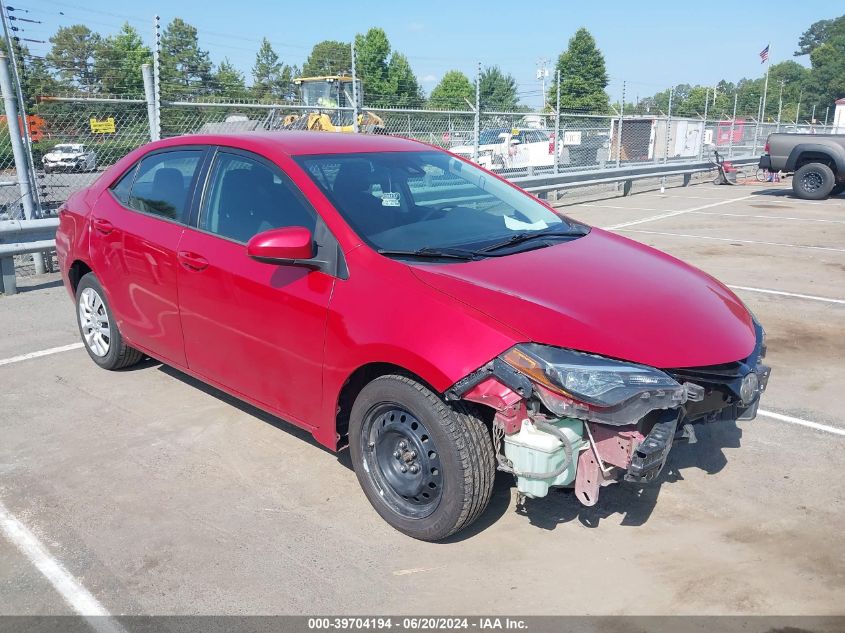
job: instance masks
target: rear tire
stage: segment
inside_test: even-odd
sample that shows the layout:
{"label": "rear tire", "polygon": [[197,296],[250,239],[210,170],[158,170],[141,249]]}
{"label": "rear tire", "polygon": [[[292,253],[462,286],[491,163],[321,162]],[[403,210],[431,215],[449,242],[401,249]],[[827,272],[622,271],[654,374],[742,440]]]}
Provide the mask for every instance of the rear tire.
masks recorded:
{"label": "rear tire", "polygon": [[442,540],[470,525],[484,512],[490,500],[495,472],[495,461],[490,434],[484,422],[461,403],[450,405],[425,386],[407,376],[387,375],[375,379],[363,388],[352,407],[349,434],[352,463],[362,489],[375,510],[394,528],[413,538],[428,541]]}
{"label": "rear tire", "polygon": [[822,200],[830,195],[836,183],[835,176],[831,168],[822,163],[813,162],[805,164],[794,173],[792,184],[794,194],[801,199],[814,200]]}
{"label": "rear tire", "polygon": [[101,367],[108,370],[117,370],[136,364],[144,358],[143,353],[127,345],[123,339],[106,299],[105,293],[99,281],[93,273],[87,273],[81,278],[76,291],[76,308],[77,320],[81,338],[86,350],[93,361]]}

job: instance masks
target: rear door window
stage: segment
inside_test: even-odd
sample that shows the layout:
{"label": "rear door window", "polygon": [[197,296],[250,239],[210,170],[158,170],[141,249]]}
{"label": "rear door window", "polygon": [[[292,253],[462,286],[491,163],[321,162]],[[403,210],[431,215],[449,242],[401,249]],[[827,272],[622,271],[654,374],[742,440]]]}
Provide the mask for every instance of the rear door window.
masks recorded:
{"label": "rear door window", "polygon": [[140,161],[127,203],[128,207],[149,214],[169,219],[182,221],[186,213],[191,186],[202,157],[202,150],[197,149],[162,152],[151,155]]}

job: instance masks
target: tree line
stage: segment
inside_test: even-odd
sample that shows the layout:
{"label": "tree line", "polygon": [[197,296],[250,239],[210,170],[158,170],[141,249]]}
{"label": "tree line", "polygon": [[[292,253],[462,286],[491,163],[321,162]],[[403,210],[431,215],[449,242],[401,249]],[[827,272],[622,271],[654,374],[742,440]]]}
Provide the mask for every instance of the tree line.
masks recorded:
{"label": "tree line", "polygon": [[[834,104],[837,99],[845,96],[845,16],[814,23],[800,36],[794,58],[809,57],[809,68],[793,60],[787,60],[770,65],[768,89],[763,120],[771,122],[776,121],[779,113],[782,121],[810,120],[815,109],[815,119],[823,123],[827,111],[832,122]],[[762,76],[757,78],[744,78],[735,83],[723,79],[714,86],[680,84],[672,90],[672,113],[681,116],[703,116],[707,100],[708,118],[731,118],[736,98],[737,115],[759,117],[766,79]],[[648,113],[668,112],[670,89],[666,89],[632,104],[626,104],[625,112]]]}
{"label": "tree line", "polygon": [[[225,58],[215,66],[208,51],[200,47],[198,29],[181,18],[175,18],[163,28],[160,40],[160,84],[162,98],[166,100],[189,100],[211,97],[236,100],[296,101],[298,96],[294,78],[305,76],[352,75],[351,42],[327,40],[316,43],[301,65],[283,60],[266,37],[260,42],[249,78]],[[51,48],[44,58],[32,55],[24,45],[18,45],[22,83],[27,101],[33,102],[43,95],[117,96],[138,97],[144,95],[140,65],[152,62],[153,54],[134,27],[126,22],[118,33],[105,37],[83,24],[60,27],[50,39]],[[366,106],[449,109],[467,110],[475,104],[475,81],[459,70],[447,71],[437,85],[426,95],[406,56],[393,48],[384,30],[375,27],[355,37],[356,75],[362,80]],[[565,108],[604,112],[608,109],[607,80],[603,57],[587,29],[579,29],[557,63],[562,75],[562,104]],[[510,111],[529,110],[521,102],[516,78],[495,65],[482,68],[479,78],[481,107],[486,110]]]}
{"label": "tree line", "polygon": [[[177,17],[163,28],[160,40],[161,97],[166,100],[191,100],[209,97],[236,100],[297,101],[296,77],[352,74],[351,42],[326,40],[316,43],[301,65],[283,60],[266,37],[261,40],[248,78],[226,58],[214,65],[209,52],[200,47],[197,28]],[[60,27],[50,39],[51,49],[44,58],[31,55],[22,45],[20,49],[22,85],[28,102],[40,96],[61,94],[143,96],[140,64],[152,62],[152,53],[135,28],[126,22],[117,34],[104,37],[82,24]],[[448,70],[427,96],[405,55],[393,48],[384,30],[376,27],[355,37],[356,75],[361,78],[367,107],[398,107],[466,110],[475,107],[475,81],[459,70]],[[823,110],[845,94],[845,16],[812,24],[800,37],[795,57],[809,56],[811,68],[790,60],[771,65],[765,119],[774,120],[780,107],[784,121],[796,117],[799,106],[806,115],[814,103]],[[546,98],[550,110],[556,105],[559,75],[561,110],[609,114],[623,107],[626,113],[668,113],[670,88],[632,103],[611,103],[606,91],[609,81],[604,56],[587,28],[579,28],[556,60]],[[707,104],[710,117],[730,117],[735,94],[738,114],[747,115],[757,112],[764,81],[762,77],[731,82],[725,79],[712,86],[682,84],[672,88],[672,113],[681,116],[701,116]],[[479,78],[481,107],[485,110],[524,111],[516,79],[495,65],[482,68]]]}

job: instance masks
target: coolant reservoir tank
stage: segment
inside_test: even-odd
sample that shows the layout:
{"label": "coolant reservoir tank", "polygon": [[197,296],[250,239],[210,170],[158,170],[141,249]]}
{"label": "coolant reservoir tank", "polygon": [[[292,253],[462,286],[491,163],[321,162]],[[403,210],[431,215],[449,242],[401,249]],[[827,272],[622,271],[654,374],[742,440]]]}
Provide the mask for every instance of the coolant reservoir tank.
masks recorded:
{"label": "coolant reservoir tank", "polygon": [[[518,433],[505,436],[504,441],[505,455],[517,473],[531,473],[536,474],[553,473],[561,467],[567,458],[560,439],[538,428],[527,418]],[[574,482],[579,452],[587,446],[583,438],[583,421],[571,418],[562,418],[548,421],[561,430],[569,440],[572,447],[572,460],[561,473],[548,477],[535,477],[517,476],[517,490],[529,497],[542,497],[547,495],[549,487],[569,485]]]}

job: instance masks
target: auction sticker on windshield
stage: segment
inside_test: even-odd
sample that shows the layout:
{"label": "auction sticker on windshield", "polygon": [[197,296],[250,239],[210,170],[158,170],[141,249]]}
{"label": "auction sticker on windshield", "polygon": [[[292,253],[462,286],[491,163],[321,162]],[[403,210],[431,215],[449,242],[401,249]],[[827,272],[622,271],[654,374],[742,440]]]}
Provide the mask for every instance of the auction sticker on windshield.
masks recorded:
{"label": "auction sticker on windshield", "polygon": [[382,194],[381,202],[382,206],[391,207],[400,207],[400,194],[397,192],[386,192]]}

